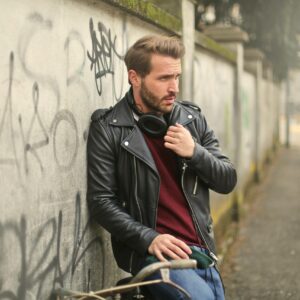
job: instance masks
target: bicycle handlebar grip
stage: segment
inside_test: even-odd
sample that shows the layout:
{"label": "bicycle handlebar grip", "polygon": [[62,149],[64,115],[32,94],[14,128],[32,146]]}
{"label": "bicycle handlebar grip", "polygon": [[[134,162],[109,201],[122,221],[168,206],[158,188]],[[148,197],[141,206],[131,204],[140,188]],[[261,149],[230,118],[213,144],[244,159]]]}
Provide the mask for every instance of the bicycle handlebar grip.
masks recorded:
{"label": "bicycle handlebar grip", "polygon": [[155,272],[163,268],[175,269],[196,268],[197,266],[197,261],[192,259],[182,259],[180,260],[174,260],[162,262],[159,262],[153,263],[145,267],[138,273],[137,273],[135,277],[134,276],[130,282],[131,283],[137,283],[142,281],[147,277],[151,275]]}
{"label": "bicycle handlebar grip", "polygon": [[170,269],[179,269],[192,268],[196,268],[197,266],[197,261],[193,259],[181,259],[179,260],[173,260],[169,261],[170,263]]}

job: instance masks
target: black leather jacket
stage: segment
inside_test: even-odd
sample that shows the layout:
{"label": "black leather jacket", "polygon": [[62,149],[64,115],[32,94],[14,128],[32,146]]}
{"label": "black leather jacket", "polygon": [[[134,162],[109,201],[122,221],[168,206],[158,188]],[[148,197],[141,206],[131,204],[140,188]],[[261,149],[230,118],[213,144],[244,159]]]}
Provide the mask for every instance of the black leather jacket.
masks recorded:
{"label": "black leather jacket", "polygon": [[[128,100],[132,93],[128,92],[123,99],[112,108],[105,110],[97,110],[92,116],[87,146],[88,176],[87,198],[91,216],[111,234],[113,251],[119,267],[134,274],[140,269],[150,243],[158,234],[155,230],[160,183],[160,179],[153,159],[140,130],[136,124]],[[236,184],[236,171],[228,158],[221,153],[218,142],[213,132],[208,126],[199,108],[191,104],[184,104],[176,102],[173,109],[170,121],[173,125],[177,122],[185,126],[190,132],[196,142],[194,154],[192,158],[188,160],[178,158],[181,169],[181,182],[183,191],[188,203],[198,234],[206,244],[213,258],[215,251],[215,246],[213,236],[212,220],[210,214],[209,189],[222,193],[230,193]]]}

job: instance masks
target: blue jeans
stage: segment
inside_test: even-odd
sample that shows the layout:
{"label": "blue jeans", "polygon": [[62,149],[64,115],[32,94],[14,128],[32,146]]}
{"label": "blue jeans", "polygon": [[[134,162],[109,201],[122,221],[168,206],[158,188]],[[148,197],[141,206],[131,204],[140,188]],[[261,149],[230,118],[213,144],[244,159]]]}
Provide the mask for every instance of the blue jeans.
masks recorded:
{"label": "blue jeans", "polygon": [[[214,266],[206,269],[192,269],[174,270],[170,270],[170,280],[177,284],[186,290],[190,295],[192,300],[225,300],[223,285],[219,273]],[[182,300],[187,298],[183,295],[180,291],[173,287],[163,283],[148,286],[147,288],[151,295],[157,300],[167,299],[170,300]],[[159,272],[158,272],[146,279],[161,279]],[[198,248],[202,251],[206,251],[204,249]]]}

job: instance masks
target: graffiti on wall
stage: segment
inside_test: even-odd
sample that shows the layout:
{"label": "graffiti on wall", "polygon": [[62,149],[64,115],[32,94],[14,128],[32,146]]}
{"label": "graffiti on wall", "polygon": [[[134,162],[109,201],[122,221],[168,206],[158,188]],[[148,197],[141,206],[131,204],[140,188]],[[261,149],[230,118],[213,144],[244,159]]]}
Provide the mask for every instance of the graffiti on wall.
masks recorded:
{"label": "graffiti on wall", "polygon": [[[127,46],[126,37],[126,28],[124,24],[119,46],[116,36],[105,23],[98,22],[96,29],[91,18],[87,24],[85,36],[90,38],[92,49],[87,52],[83,35],[75,29],[71,29],[63,39],[63,64],[65,68],[65,75],[58,79],[51,71],[51,64],[39,65],[32,57],[40,43],[41,35],[46,42],[48,36],[56,30],[53,21],[46,18],[40,13],[34,12],[28,16],[16,42],[17,46],[8,56],[7,69],[3,68],[1,72],[6,72],[6,78],[0,84],[2,99],[0,107],[0,170],[8,170],[13,174],[16,170],[18,185],[13,188],[27,190],[31,173],[42,180],[47,174],[47,164],[52,163],[57,167],[56,171],[66,173],[74,171],[80,149],[84,149],[87,138],[88,124],[81,124],[77,116],[83,112],[75,100],[66,98],[71,94],[80,94],[86,103],[90,102],[92,92],[83,77],[88,61],[90,62],[90,70],[94,72],[96,89],[100,98],[103,91],[102,78],[111,75],[112,101],[117,101],[122,97],[124,68],[123,55]],[[0,245],[8,247],[9,242],[13,241],[15,261],[13,279],[7,278],[5,272],[9,273],[9,268],[0,272],[0,299],[43,299],[51,289],[72,285],[73,279],[78,272],[86,291],[90,290],[92,268],[97,266],[102,275],[98,280],[98,286],[104,286],[104,272],[105,256],[102,236],[94,235],[90,229],[90,220],[86,220],[86,212],[81,211],[85,205],[79,190],[74,199],[75,207],[75,214],[70,216],[62,208],[52,217],[47,217],[33,231],[31,227],[33,221],[45,214],[37,209],[37,214],[16,216],[5,221],[0,221]],[[97,263],[90,265],[90,261],[86,262],[87,253],[97,253]],[[37,202],[36,196],[31,197],[30,193],[24,192],[25,201]],[[44,61],[50,60],[46,53],[51,54],[51,50],[40,55]],[[73,236],[70,240],[70,220],[73,220]],[[0,263],[5,258],[4,247],[0,251]],[[72,61],[72,50],[76,48],[76,63]],[[53,188],[49,186],[49,198]],[[75,187],[67,187],[71,191]],[[62,205],[65,199],[61,199]],[[83,171],[80,175],[85,176]]]}
{"label": "graffiti on wall", "polygon": [[[64,287],[64,281],[68,274],[72,280],[77,268],[87,251],[90,251],[94,246],[99,251],[103,252],[98,254],[102,259],[102,265],[104,265],[103,243],[101,237],[97,236],[93,238],[88,237],[88,230],[90,222],[82,226],[81,198],[79,191],[76,196],[75,205],[75,216],[73,228],[74,235],[72,243],[67,246],[63,244],[63,212],[60,210],[56,218],[51,218],[42,225],[31,239],[29,244],[29,232],[28,223],[26,217],[22,215],[19,222],[12,221],[10,222],[0,223],[0,245],[6,245],[5,240],[12,237],[17,243],[13,245],[18,272],[17,286],[13,289],[1,289],[1,285],[5,282],[4,274],[0,281],[0,299],[27,299],[27,293],[32,293],[35,291],[34,299],[41,299],[41,295],[45,295],[44,288],[49,289],[49,281],[52,282],[52,289],[59,287]],[[86,281],[86,290],[89,291],[89,271],[88,269]],[[102,285],[104,280],[104,274],[102,268]],[[55,250],[53,255],[53,248]]]}
{"label": "graffiti on wall", "polygon": [[[53,153],[56,164],[62,170],[68,170],[71,168],[75,161],[79,146],[79,139],[76,121],[71,111],[64,109],[56,112],[51,123],[50,128],[46,128],[43,119],[43,117],[39,110],[40,101],[39,86],[37,82],[34,82],[32,88],[32,103],[33,111],[30,117],[29,125],[25,131],[22,113],[17,116],[19,128],[14,127],[14,123],[13,101],[12,94],[14,78],[13,79],[14,67],[14,53],[12,52],[9,59],[9,76],[7,94],[3,111],[0,121],[0,139],[2,135],[11,137],[8,139],[1,139],[2,143],[6,143],[7,152],[3,153],[0,158],[0,164],[7,164],[16,166],[20,179],[22,174],[20,158],[23,158],[22,161],[25,173],[28,174],[29,170],[29,154],[38,164],[42,174],[44,170],[43,159],[39,153],[40,148],[47,147],[50,143],[50,138],[52,141]],[[73,146],[69,154],[71,158],[67,161],[63,161],[59,159],[59,148],[56,142],[58,128],[62,122],[66,122],[71,129],[67,137],[73,139],[72,144]],[[21,139],[23,154],[17,153],[17,144],[19,135]],[[33,129],[39,130],[39,135],[38,139],[33,137]],[[10,145],[7,144],[9,140]]]}
{"label": "graffiti on wall", "polygon": [[[27,18],[28,23],[25,27],[18,44],[18,54],[23,72],[32,83],[32,96],[30,100],[33,108],[31,117],[26,127],[21,113],[16,116],[13,110],[13,101],[12,92],[16,81],[14,77],[15,65],[15,53],[11,52],[9,59],[9,65],[7,85],[7,95],[2,115],[0,121],[0,144],[3,131],[9,131],[5,134],[10,136],[10,148],[7,157],[0,156],[0,164],[11,164],[17,167],[20,176],[22,172],[21,167],[23,164],[25,173],[29,173],[29,156],[38,163],[41,173],[44,171],[43,158],[39,153],[42,148],[52,145],[54,158],[57,165],[61,170],[68,171],[75,162],[81,137],[86,141],[87,135],[87,129],[82,133],[78,132],[78,127],[73,113],[69,110],[61,108],[61,92],[58,81],[53,75],[45,74],[27,61],[28,53],[30,53],[34,38],[41,30],[52,30],[53,26],[51,21],[43,18],[40,14],[34,13]],[[65,40],[64,47],[66,54],[66,63],[67,67],[66,84],[68,88],[75,85],[80,88],[87,102],[91,98],[87,87],[82,78],[83,70],[86,64],[86,55],[90,62],[90,68],[94,71],[96,88],[100,96],[103,90],[102,77],[108,74],[112,76],[111,85],[114,98],[117,102],[121,98],[123,91],[123,80],[118,80],[123,77],[124,67],[123,56],[118,52],[116,44],[117,36],[112,36],[111,30],[102,23],[98,22],[98,31],[95,30],[93,20],[90,18],[89,25],[92,46],[92,50],[86,52],[82,37],[77,31],[71,30]],[[60,157],[61,153],[57,139],[58,130],[60,126],[68,127],[69,131],[66,137],[72,140],[68,141],[70,153],[69,158]],[[77,67],[72,69],[69,55],[70,45],[75,42],[80,47],[82,55]],[[47,127],[41,112],[41,106],[45,111],[45,107],[50,100],[56,107]],[[50,91],[51,99],[45,99],[41,98],[41,88]],[[16,136],[22,136],[22,155],[18,151]],[[127,43],[123,32],[121,45],[125,48]],[[39,130],[38,140],[33,134],[34,130]],[[13,118],[17,118],[18,123],[17,129]],[[120,52],[124,53],[123,47]],[[22,156],[23,161],[19,162]],[[122,30],[126,30],[124,25]],[[28,99],[18,99],[23,101]],[[23,114],[27,115],[27,110]]]}
{"label": "graffiti on wall", "polygon": [[[124,67],[121,67],[121,72],[118,74],[116,74],[116,66],[121,63],[121,66],[125,65],[123,61],[124,56],[118,52],[116,44],[117,42],[117,36],[112,36],[111,30],[106,27],[102,22],[98,22],[96,30],[94,24],[92,17],[89,24],[90,33],[92,44],[92,50],[87,52],[87,55],[90,61],[90,69],[94,71],[95,81],[98,93],[101,96],[103,87],[102,82],[102,78],[107,75],[111,75],[112,79],[112,85],[113,93],[117,101],[120,99],[123,91],[123,87],[122,80],[118,93],[117,84],[121,83],[116,79],[116,75],[123,77]],[[123,30],[122,39],[121,43],[122,47],[121,53],[124,53],[127,46],[127,43],[125,37],[124,30],[126,30],[126,26],[123,26]]]}
{"label": "graffiti on wall", "polygon": [[[47,147],[52,145],[54,159],[60,170],[70,170],[74,163],[78,152],[79,144],[79,134],[75,118],[72,112],[66,109],[61,109],[61,98],[57,80],[48,75],[35,72],[26,61],[26,53],[30,51],[30,42],[37,30],[36,27],[51,29],[51,22],[43,20],[41,16],[33,13],[28,19],[31,26],[29,30],[30,34],[24,34],[20,40],[18,50],[22,69],[27,76],[27,78],[32,84],[32,94],[31,99],[20,99],[13,98],[13,93],[14,85],[19,84],[14,77],[15,67],[15,53],[11,52],[9,59],[9,65],[7,85],[7,94],[2,114],[0,117],[0,143],[5,143],[7,151],[1,154],[0,160],[0,164],[8,164],[16,166],[20,179],[22,173],[28,174],[29,170],[29,157],[35,160],[39,167],[41,173],[44,172],[43,158],[40,153],[42,148]],[[67,143],[73,146],[69,148],[69,160],[60,159],[59,147],[56,142],[57,139],[58,129],[64,123],[68,124],[69,131],[66,138],[73,140]],[[49,105],[49,100],[55,103],[56,108],[53,113],[49,125],[46,126],[44,118],[40,108]],[[24,111],[16,115],[13,109],[16,105],[17,101],[25,103],[27,100],[31,106],[31,115],[28,116],[29,111]],[[45,89],[50,89],[53,95],[52,99],[42,99],[40,95],[41,86]],[[80,81],[75,73],[67,76],[67,83],[69,86]],[[65,48],[67,52],[69,40],[74,36],[74,32],[72,32],[66,39]],[[28,123],[24,125],[24,115]],[[17,147],[20,143],[19,136],[21,140],[22,147]],[[32,29],[32,23],[37,26]],[[78,75],[81,70],[77,70]],[[38,135],[34,134],[36,132],[40,133]],[[2,135],[6,138],[1,139]],[[7,142],[11,143],[8,146]]]}

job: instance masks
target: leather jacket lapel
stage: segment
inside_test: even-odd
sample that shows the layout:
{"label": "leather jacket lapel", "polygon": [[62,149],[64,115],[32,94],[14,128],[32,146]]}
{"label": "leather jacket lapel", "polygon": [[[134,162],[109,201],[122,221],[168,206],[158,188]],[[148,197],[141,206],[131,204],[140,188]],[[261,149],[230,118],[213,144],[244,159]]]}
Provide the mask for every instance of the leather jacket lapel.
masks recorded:
{"label": "leather jacket lapel", "polygon": [[[109,121],[110,125],[120,127],[133,127],[128,136],[122,141],[121,145],[124,149],[132,154],[145,163],[157,173],[157,169],[151,153],[146,143],[142,133],[136,124],[133,115],[132,111],[129,105],[128,101],[133,101],[129,98],[132,98],[132,93],[130,89],[121,101],[117,103],[113,111],[113,113]],[[169,125],[173,124],[178,123],[185,125],[193,121],[197,117],[193,113],[187,110],[182,106],[175,103],[174,107],[171,113],[170,118]]]}
{"label": "leather jacket lapel", "polygon": [[173,125],[176,123],[178,123],[182,125],[186,125],[192,122],[193,122],[196,117],[196,114],[189,111],[183,106],[181,106],[177,103],[175,101],[175,104],[170,116],[170,121],[169,123]]}
{"label": "leather jacket lapel", "polygon": [[141,160],[145,163],[157,173],[158,173],[156,166],[151,153],[139,128],[135,126],[128,136],[122,141],[121,146],[127,151],[128,151]]}
{"label": "leather jacket lapel", "polygon": [[133,114],[128,102],[130,97],[132,97],[131,90],[129,90],[124,97],[120,102],[116,104],[113,110],[112,115],[109,120],[109,125],[116,127],[122,127],[125,131],[127,127],[127,129],[132,129],[127,131],[130,133],[123,139],[121,143],[121,147],[132,154],[136,157],[141,160],[157,173],[156,167],[150,151],[148,148],[143,136],[134,119]]}

